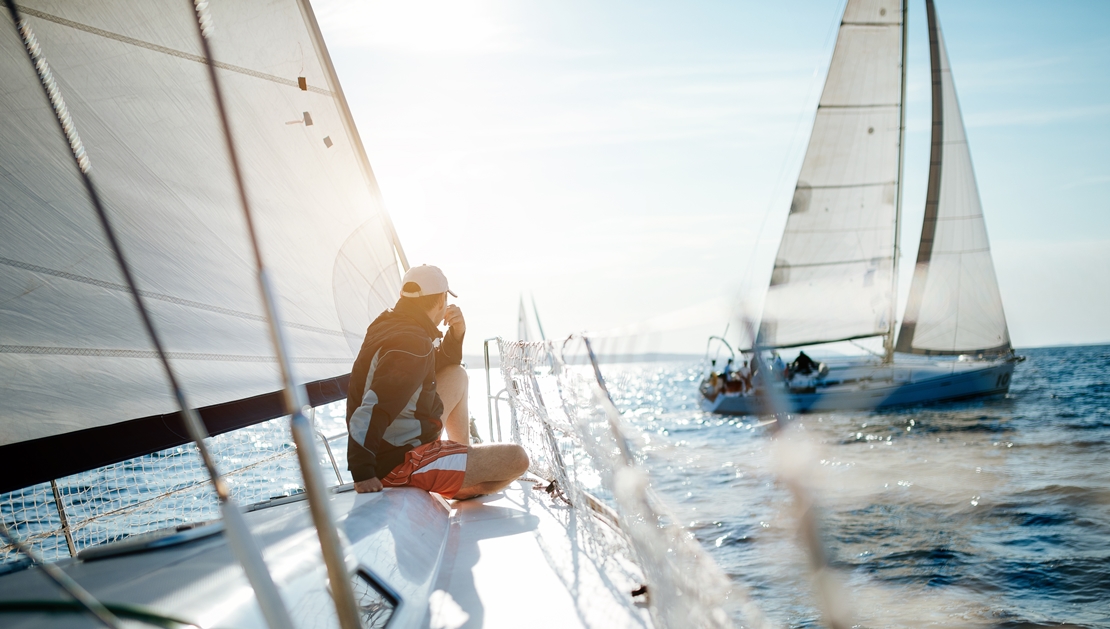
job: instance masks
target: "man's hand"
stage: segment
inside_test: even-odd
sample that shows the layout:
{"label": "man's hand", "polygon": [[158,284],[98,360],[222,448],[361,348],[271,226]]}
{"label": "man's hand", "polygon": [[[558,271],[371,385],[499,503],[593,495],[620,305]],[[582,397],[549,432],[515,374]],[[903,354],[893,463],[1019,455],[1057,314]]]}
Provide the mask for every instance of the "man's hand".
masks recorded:
{"label": "man's hand", "polygon": [[445,321],[450,329],[449,331],[455,334],[456,338],[462,338],[465,333],[466,325],[464,317],[461,310],[457,305],[452,304],[447,306],[446,310]]}
{"label": "man's hand", "polygon": [[378,478],[374,477],[367,480],[355,482],[354,487],[357,493],[374,493],[379,492],[384,488]]}

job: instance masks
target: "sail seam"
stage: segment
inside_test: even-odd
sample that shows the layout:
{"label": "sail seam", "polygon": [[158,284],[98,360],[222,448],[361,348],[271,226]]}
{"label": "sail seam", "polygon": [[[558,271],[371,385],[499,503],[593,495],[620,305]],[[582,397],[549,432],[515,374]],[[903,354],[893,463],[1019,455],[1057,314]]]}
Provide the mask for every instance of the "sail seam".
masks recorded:
{"label": "sail seam", "polygon": [[[19,10],[24,13],[64,26],[138,47],[198,63],[208,65],[203,56],[184,52],[160,45],[115,33],[33,9],[18,4]],[[249,69],[244,67],[213,60],[212,64],[221,69],[284,85],[301,89],[298,81]],[[307,86],[307,91],[327,96],[333,96],[330,91],[314,86]]]}
{"label": "sail seam", "polygon": [[901,27],[903,22],[851,22],[843,21],[840,26],[862,26],[885,27]]}
{"label": "sail seam", "polygon": [[[158,358],[157,352],[150,350],[103,349],[87,348],[55,347],[24,345],[0,345],[0,353],[7,354],[86,356],[134,358]],[[185,352],[167,352],[165,356],[177,360],[193,360],[235,362],[272,363],[277,361],[276,356],[259,356]],[[315,357],[291,358],[292,362],[320,364],[346,364],[350,362],[350,357],[325,358]]]}
{"label": "sail seam", "polygon": [[889,108],[896,108],[900,106],[897,104],[857,104],[843,105],[823,104],[819,104],[817,109],[866,109]]}
{"label": "sail seam", "polygon": [[[784,233],[799,234],[821,234],[844,233],[866,233],[885,232],[889,230],[889,227],[881,227],[859,228],[854,228],[830,229],[826,228],[812,229],[803,229],[795,228],[784,230]],[[887,255],[885,256],[876,256],[876,258],[890,258],[893,256]]]}
{"label": "sail seam", "polygon": [[892,258],[888,257],[881,257],[853,260],[815,263],[801,264],[794,265],[790,264],[782,265],[775,265],[775,268],[786,268],[793,269],[830,266],[865,263],[869,263],[877,261],[889,260]]}
{"label": "sail seam", "polygon": [[892,181],[887,181],[883,182],[865,183],[830,185],[798,185],[795,189],[833,189],[882,186],[895,184],[898,182]]}
{"label": "sail seam", "polygon": [[[49,275],[120,292],[130,292],[129,288],[124,285],[101,280],[0,257],[0,263],[9,266],[41,274]],[[143,297],[254,321],[266,321],[263,316],[239,311],[158,293],[140,290]],[[339,331],[302,324],[287,322],[283,322],[284,326],[324,334],[343,337],[347,335]]]}

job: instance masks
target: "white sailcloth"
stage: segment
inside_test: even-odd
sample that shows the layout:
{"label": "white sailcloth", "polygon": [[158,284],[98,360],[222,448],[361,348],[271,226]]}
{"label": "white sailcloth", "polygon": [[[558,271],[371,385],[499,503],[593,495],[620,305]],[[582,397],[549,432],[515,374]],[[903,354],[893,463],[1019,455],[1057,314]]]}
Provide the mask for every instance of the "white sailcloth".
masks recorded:
{"label": "white sailcloth", "polygon": [[898,351],[928,354],[953,354],[1008,350],[1011,344],[993,263],[969,148],[942,34],[931,1],[928,8],[934,64],[934,109],[934,143],[925,220],[910,295],[897,346]]}
{"label": "white sailcloth", "polygon": [[848,0],[839,33],[765,301],[758,342],[764,346],[790,346],[886,334],[890,328],[894,235],[899,178],[898,165],[901,101],[902,4],[900,0]]}
{"label": "white sailcloth", "polygon": [[526,342],[534,341],[534,339],[530,332],[527,313],[523,301],[523,296],[521,295],[519,300],[518,319],[518,340]]}
{"label": "white sailcloth", "polygon": [[[256,286],[253,263],[189,3],[118,0],[79,2],[24,0],[21,5],[55,74],[91,160],[92,175],[116,227],[180,379],[194,404],[203,407],[279,390],[281,385]],[[295,0],[213,0],[214,47],[265,257],[277,295],[296,375],[306,383],[348,374],[358,342],[371,318],[395,301],[400,283],[395,237],[310,12]],[[5,112],[0,138],[0,406],[0,446],[177,410],[168,387],[43,94],[8,17],[0,39],[0,110]]]}

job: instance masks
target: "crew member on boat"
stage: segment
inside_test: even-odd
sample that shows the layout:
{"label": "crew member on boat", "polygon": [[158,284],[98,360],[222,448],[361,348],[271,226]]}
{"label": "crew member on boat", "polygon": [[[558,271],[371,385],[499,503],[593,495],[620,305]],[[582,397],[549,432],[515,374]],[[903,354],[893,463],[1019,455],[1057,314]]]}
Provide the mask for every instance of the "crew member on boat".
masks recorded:
{"label": "crew member on boat", "polygon": [[[447,304],[447,295],[455,296],[440,268],[424,265],[412,268],[404,275],[401,295],[395,307],[382,313],[369,327],[352,370],[347,400],[348,462],[358,493],[376,492],[385,487],[413,486],[450,498],[463,499],[499,491],[526,471],[529,463],[525,450],[516,444],[468,445],[469,412],[467,406],[468,377],[461,363],[466,324],[460,307]],[[450,326],[445,336],[436,326],[445,321]],[[446,427],[446,440],[440,437]]]}

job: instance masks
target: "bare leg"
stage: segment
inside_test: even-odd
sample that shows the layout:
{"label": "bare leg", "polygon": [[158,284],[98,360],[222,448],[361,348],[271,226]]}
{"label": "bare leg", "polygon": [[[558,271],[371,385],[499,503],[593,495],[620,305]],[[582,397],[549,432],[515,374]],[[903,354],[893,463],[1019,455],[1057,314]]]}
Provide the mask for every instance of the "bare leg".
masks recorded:
{"label": "bare leg", "polygon": [[453,497],[463,499],[499,491],[526,472],[529,464],[528,456],[520,446],[513,444],[486,444],[469,446],[465,473],[462,489]]}
{"label": "bare leg", "polygon": [[444,368],[436,373],[436,390],[444,405],[444,411],[441,419],[445,426],[448,440],[465,445],[469,443],[468,378],[466,371],[460,364]]}

